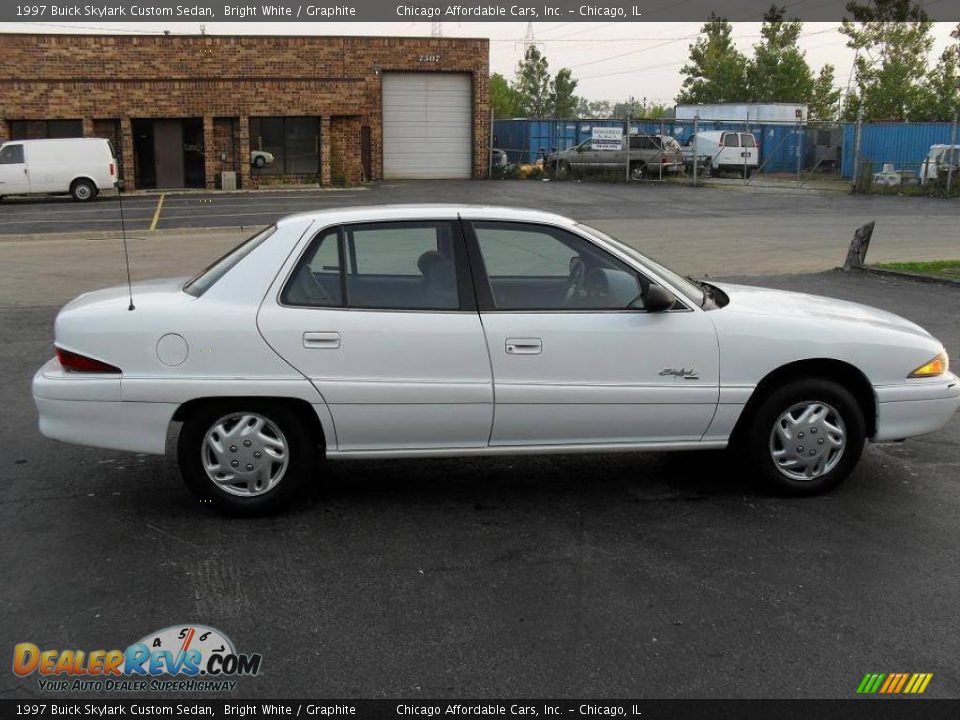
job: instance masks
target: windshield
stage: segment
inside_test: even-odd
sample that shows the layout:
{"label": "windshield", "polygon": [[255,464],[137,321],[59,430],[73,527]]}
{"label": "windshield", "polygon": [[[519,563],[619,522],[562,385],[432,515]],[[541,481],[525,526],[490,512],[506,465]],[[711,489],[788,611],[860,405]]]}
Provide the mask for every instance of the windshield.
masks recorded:
{"label": "windshield", "polygon": [[271,226],[245,240],[222,257],[216,261],[184,285],[183,290],[196,297],[200,297],[205,292],[239,262],[275,232],[277,226]]}
{"label": "windshield", "polygon": [[671,284],[674,288],[688,299],[703,307],[705,299],[705,293],[699,286],[627,245],[596,229],[578,222],[577,227],[593,237],[608,243],[632,257]]}

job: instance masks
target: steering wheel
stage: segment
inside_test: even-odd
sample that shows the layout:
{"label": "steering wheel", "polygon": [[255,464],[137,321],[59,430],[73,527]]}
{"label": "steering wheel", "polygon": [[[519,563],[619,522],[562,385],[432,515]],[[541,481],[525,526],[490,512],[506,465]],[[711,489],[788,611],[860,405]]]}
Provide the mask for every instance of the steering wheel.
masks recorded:
{"label": "steering wheel", "polygon": [[585,265],[579,256],[574,256],[570,258],[569,267],[569,272],[567,280],[567,286],[565,294],[565,305],[570,305],[578,301],[581,295],[586,269]]}

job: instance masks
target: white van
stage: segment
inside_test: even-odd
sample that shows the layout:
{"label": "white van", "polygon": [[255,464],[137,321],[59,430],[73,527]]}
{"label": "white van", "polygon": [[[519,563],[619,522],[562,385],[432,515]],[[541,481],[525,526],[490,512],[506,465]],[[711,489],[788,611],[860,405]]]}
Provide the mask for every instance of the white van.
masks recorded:
{"label": "white van", "polygon": [[957,175],[957,166],[960,161],[960,145],[935,144],[931,146],[926,157],[921,165],[920,176],[920,183],[924,184],[937,179],[940,172],[946,173],[951,163],[954,167],[954,174]]}
{"label": "white van", "polygon": [[750,177],[759,165],[759,147],[755,137],[751,133],[726,131],[703,131],[689,138],[682,149],[686,163],[692,166],[695,141],[697,155],[701,158],[709,158],[709,166],[712,171],[729,171]]}
{"label": "white van", "polygon": [[89,201],[96,197],[100,191],[114,188],[118,175],[118,166],[112,144],[108,139],[96,138],[71,138],[65,139],[17,140],[8,141],[0,145],[0,198],[10,195],[45,194],[71,194],[77,201]]}

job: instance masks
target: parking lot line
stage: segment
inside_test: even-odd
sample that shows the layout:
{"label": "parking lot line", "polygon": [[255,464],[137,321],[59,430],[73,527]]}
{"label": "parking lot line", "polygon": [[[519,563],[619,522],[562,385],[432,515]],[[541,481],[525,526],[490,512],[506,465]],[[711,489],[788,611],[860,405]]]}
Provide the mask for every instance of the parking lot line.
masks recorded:
{"label": "parking lot line", "polygon": [[149,230],[151,231],[155,230],[159,221],[160,215],[166,194],[160,194],[157,204]]}

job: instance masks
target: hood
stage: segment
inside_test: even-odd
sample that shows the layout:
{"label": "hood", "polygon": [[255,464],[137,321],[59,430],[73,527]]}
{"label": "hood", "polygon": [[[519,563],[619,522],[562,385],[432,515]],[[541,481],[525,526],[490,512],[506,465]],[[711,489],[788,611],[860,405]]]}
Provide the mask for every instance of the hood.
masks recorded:
{"label": "hood", "polygon": [[[132,284],[132,294],[135,307],[149,307],[161,298],[168,302],[173,294],[182,295],[184,300],[193,300],[192,296],[182,292],[182,287],[190,277],[178,277],[143,281]],[[87,311],[103,309],[127,309],[130,295],[127,284],[84,293],[67,303],[61,311]]]}
{"label": "hood", "polygon": [[744,313],[785,318],[801,318],[818,321],[838,321],[889,329],[929,338],[930,334],[920,326],[898,315],[862,304],[831,298],[796,292],[709,281],[728,295],[730,302],[720,312]]}

